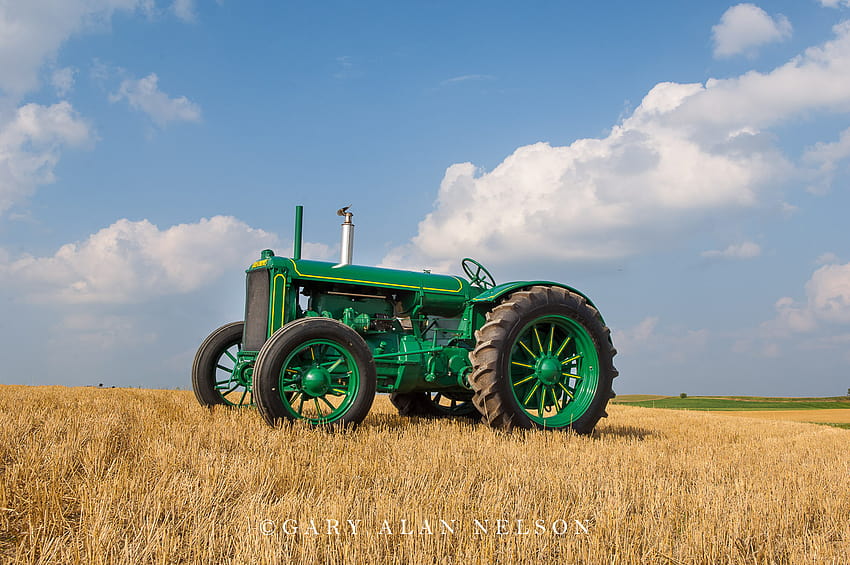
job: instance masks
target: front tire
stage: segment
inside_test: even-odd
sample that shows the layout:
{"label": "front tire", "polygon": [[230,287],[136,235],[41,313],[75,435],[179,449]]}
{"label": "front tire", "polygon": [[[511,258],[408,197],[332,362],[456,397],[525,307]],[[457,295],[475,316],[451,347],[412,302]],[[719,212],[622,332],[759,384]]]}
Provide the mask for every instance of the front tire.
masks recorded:
{"label": "front tire", "polygon": [[195,395],[199,403],[204,406],[224,405],[231,406],[247,406],[253,403],[250,380],[250,369],[238,366],[238,353],[242,350],[243,322],[233,322],[216,329],[203,341],[195,356],[192,369],[192,384]]}
{"label": "front tire", "polygon": [[362,337],[349,327],[336,320],[327,318],[303,318],[286,324],[265,343],[258,354],[254,374],[254,393],[259,412],[272,427],[284,420],[304,420],[315,425],[355,426],[365,418],[374,400],[377,379],[375,363],[370,350]]}
{"label": "front tire", "polygon": [[470,357],[474,368],[469,379],[474,392],[473,401],[486,422],[497,428],[549,428],[571,430],[581,434],[589,434],[605,412],[608,400],[612,397],[612,379],[618,374],[612,363],[616,351],[611,343],[609,330],[602,321],[597,310],[580,295],[559,287],[536,286],[509,295],[505,301],[487,313],[485,324],[476,332],[477,345]]}

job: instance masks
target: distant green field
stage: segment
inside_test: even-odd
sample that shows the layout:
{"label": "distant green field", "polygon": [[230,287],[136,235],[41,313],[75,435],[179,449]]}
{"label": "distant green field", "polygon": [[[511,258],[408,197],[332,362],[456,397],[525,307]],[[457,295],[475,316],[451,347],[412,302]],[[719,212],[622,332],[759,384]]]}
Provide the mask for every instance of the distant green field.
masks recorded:
{"label": "distant green field", "polygon": [[850,430],[850,424],[848,423],[826,423],[822,424],[825,425],[839,428],[843,429],[847,429]]}
{"label": "distant green field", "polygon": [[708,397],[696,396],[683,398],[671,396],[667,397],[656,396],[651,399],[646,399],[647,395],[625,395],[613,399],[612,403],[643,407],[688,410],[711,411],[809,410],[850,408],[850,397],[807,397],[795,398],[745,397],[741,396],[719,397]]}

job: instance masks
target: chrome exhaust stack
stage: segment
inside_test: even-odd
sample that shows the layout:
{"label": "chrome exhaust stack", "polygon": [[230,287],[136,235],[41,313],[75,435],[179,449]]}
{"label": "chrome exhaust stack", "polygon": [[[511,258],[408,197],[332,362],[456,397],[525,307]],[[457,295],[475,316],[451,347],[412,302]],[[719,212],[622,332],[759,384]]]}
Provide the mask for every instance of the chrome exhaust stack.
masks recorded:
{"label": "chrome exhaust stack", "polygon": [[344,222],[341,224],[342,228],[341,235],[341,252],[339,266],[349,265],[352,263],[354,230],[354,225],[352,221],[353,213],[349,211],[350,205],[337,210],[337,215],[345,218]]}

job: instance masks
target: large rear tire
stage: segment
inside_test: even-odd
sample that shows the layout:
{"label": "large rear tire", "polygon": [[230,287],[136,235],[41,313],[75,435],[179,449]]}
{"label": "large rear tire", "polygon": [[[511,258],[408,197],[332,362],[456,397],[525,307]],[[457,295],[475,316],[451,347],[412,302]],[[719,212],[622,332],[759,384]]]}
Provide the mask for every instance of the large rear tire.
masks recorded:
{"label": "large rear tire", "polygon": [[195,356],[192,369],[192,384],[195,395],[199,403],[204,406],[224,405],[231,406],[247,406],[252,404],[253,396],[251,392],[250,369],[237,365],[238,352],[242,350],[243,322],[233,322],[216,329],[202,342]]}
{"label": "large rear tire", "polygon": [[618,375],[612,361],[616,352],[610,340],[610,331],[604,324],[597,310],[580,295],[560,287],[535,286],[510,295],[500,304],[487,313],[485,324],[476,332],[477,345],[470,356],[473,368],[469,381],[474,391],[473,402],[488,424],[497,428],[548,428],[572,430],[580,434],[591,433],[599,419],[607,415],[605,411],[608,401],[612,396],[612,379]]}
{"label": "large rear tire", "polygon": [[375,396],[377,379],[375,363],[370,350],[362,337],[349,327],[336,320],[327,318],[303,318],[286,324],[271,336],[258,353],[254,373],[254,395],[260,413],[269,424],[273,426],[284,420],[304,420],[315,425],[354,426],[361,422],[369,412]]}

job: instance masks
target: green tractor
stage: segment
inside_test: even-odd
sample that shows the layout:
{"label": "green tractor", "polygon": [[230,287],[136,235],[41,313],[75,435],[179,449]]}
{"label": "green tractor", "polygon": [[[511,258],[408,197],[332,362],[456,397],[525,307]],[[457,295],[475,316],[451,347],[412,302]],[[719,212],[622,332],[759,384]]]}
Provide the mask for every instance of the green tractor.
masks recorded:
{"label": "green tractor", "polygon": [[256,406],[269,425],[300,419],[316,425],[355,426],[365,418],[377,393],[387,393],[402,416],[463,416],[479,418],[495,428],[553,428],[589,434],[605,412],[617,372],[613,365],[614,350],[608,328],[590,298],[565,284],[545,281],[521,281],[498,284],[481,264],[467,257],[460,262],[465,277],[351,265],[354,223],[347,207],[337,211],[343,218],[341,259],[339,264],[301,259],[302,206],[296,208],[293,258],[281,257],[267,249],[247,270],[245,319],[214,330],[199,347],[192,367],[192,385],[201,405]]}

